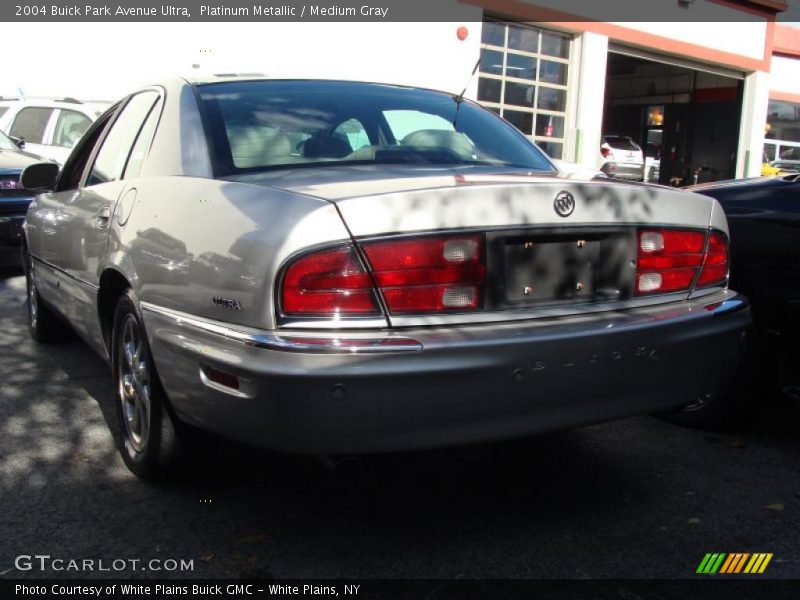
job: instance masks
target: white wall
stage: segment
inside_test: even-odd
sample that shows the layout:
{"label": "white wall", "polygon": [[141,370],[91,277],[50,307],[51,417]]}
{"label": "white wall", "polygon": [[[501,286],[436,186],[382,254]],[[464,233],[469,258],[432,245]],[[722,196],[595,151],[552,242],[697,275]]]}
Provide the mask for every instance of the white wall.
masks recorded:
{"label": "white wall", "polygon": [[571,62],[578,67],[578,76],[574,89],[577,96],[574,124],[567,136],[574,139],[574,154],[565,155],[565,159],[589,166],[596,166],[599,161],[599,150],[601,143],[604,93],[605,89],[608,48],[608,37],[591,33],[583,33],[575,43],[578,49],[578,60]]}
{"label": "white wall", "polygon": [[773,56],[771,66],[770,90],[800,95],[800,58],[794,58],[779,56]]}
{"label": "white wall", "polygon": [[752,15],[746,15],[732,7],[718,2],[699,0],[693,0],[690,6],[684,7],[676,0],[598,0],[591,2],[584,0],[529,0],[525,3],[552,9],[574,15],[583,16],[593,20],[606,21],[628,18],[632,15],[642,16],[646,15],[654,21],[661,22],[711,21],[724,22],[752,20]]}
{"label": "white wall", "polygon": [[[18,47],[28,49],[15,54],[14,60],[3,61],[0,95],[15,95],[19,87],[28,96],[71,96],[86,100],[114,100],[139,87],[169,77],[195,72],[259,72],[271,77],[310,77],[355,79],[420,86],[459,92],[465,87],[479,54],[481,9],[463,7],[464,21],[444,23],[209,23],[18,23],[3,32],[4,47]],[[456,31],[463,24],[470,32],[465,42],[457,39]],[[477,88],[473,80],[468,94],[473,98]],[[51,40],[33,45],[30,40]]]}
{"label": "white wall", "polygon": [[[759,60],[763,59],[766,44],[767,24],[765,20],[759,21],[754,20],[746,22],[647,22],[615,23],[616,25],[667,38],[671,40],[697,45],[714,50]],[[671,53],[668,47],[664,52]],[[659,51],[658,47],[651,50]]]}
{"label": "white wall", "polygon": [[758,71],[750,74],[745,78],[744,87],[744,94],[736,177],[755,177],[760,175],[761,170],[763,147],[767,118],[770,83],[771,78],[769,73]]}
{"label": "white wall", "polygon": [[[682,7],[677,0],[530,0],[525,3],[603,22],[608,21],[617,26],[653,34],[673,40],[694,44],[715,50],[761,60],[764,53],[767,31],[767,19],[762,19],[721,3],[703,0],[696,0],[687,7]],[[646,15],[653,22],[614,21],[620,18],[626,18],[631,15]]]}

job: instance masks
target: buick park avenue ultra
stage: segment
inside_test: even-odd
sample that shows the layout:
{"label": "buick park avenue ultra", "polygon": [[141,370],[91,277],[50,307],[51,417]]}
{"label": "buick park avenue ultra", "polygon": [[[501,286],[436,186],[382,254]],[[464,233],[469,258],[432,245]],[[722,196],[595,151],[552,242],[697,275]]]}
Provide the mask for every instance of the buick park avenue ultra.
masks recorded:
{"label": "buick park avenue ultra", "polygon": [[145,478],[167,474],[189,456],[199,430],[283,451],[336,454],[404,450],[514,437],[649,412],[677,410],[721,388],[736,365],[750,317],[747,300],[727,288],[729,254],[727,220],[715,200],[701,195],[644,185],[559,179],[550,160],[507,122],[470,101],[435,91],[366,83],[212,78],[201,81],[177,80],[137,92],[111,108],[92,125],[60,172],[52,165],[32,165],[23,173],[24,185],[43,190],[27,213],[24,240],[31,334],[42,343],[60,336],[64,321],[112,364],[120,451],[131,471]]}

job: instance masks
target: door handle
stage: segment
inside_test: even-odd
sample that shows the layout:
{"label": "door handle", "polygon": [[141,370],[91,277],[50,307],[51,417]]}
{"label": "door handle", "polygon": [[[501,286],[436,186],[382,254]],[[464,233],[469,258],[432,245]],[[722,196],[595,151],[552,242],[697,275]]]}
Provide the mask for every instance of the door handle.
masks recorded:
{"label": "door handle", "polygon": [[96,218],[96,226],[101,229],[104,229],[108,227],[111,217],[111,205],[104,205],[98,212]]}

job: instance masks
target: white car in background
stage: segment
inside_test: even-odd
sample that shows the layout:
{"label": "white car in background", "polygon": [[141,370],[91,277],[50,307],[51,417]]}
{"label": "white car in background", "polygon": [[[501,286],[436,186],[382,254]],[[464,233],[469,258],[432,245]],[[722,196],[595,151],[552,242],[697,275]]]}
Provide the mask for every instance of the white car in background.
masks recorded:
{"label": "white car in background", "polygon": [[66,98],[62,100],[38,99],[8,99],[0,100],[0,130],[12,138],[24,140],[25,150],[61,164],[65,162],[75,144],[89,127],[110,104],[106,103],[85,103],[78,100]]}
{"label": "white car in background", "polygon": [[584,165],[566,161],[559,159],[551,159],[559,172],[559,176],[568,179],[584,180],[588,181],[600,178],[601,179],[608,178],[604,172],[592,167],[588,167]]}
{"label": "white car in background", "polygon": [[641,148],[630,136],[614,134],[603,134],[600,150],[602,158],[600,169],[609,177],[628,180],[643,181],[645,176],[645,167],[644,154]]}

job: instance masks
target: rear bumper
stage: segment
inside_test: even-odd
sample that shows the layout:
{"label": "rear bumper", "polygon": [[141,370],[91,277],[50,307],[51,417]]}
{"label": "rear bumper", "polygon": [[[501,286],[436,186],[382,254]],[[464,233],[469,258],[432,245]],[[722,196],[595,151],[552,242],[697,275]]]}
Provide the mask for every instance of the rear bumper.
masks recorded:
{"label": "rear bumper", "polygon": [[[258,332],[226,329],[220,324],[181,318],[155,307],[141,306],[160,377],[179,417],[197,426],[245,442],[281,450],[308,453],[352,453],[418,449],[521,436],[681,406],[722,386],[737,366],[750,319],[747,299],[733,292],[720,292],[703,298],[638,309],[512,323],[377,333],[381,339],[402,338],[395,349],[386,342],[372,344],[366,354],[351,346],[346,333],[330,338],[316,332],[310,344]],[[209,381],[202,370],[210,367],[239,377],[238,392]]]}
{"label": "rear bumper", "polygon": [[645,170],[644,165],[632,165],[620,163],[615,163],[615,168],[606,169],[610,163],[606,163],[603,167],[603,171],[610,177],[618,179],[633,180],[640,181],[644,178]]}

